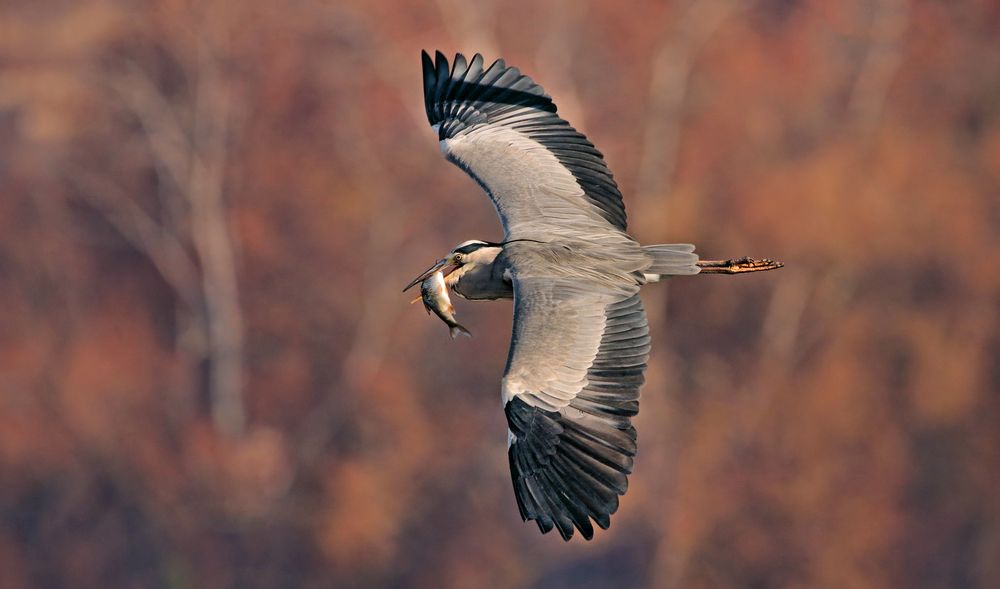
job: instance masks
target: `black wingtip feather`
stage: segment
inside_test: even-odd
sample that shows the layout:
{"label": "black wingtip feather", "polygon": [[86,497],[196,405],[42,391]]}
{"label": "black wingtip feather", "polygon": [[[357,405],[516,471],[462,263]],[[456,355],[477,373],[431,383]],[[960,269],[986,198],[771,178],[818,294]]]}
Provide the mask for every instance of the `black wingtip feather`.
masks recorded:
{"label": "black wingtip feather", "polygon": [[436,84],[436,78],[434,64],[426,50],[421,50],[421,56],[424,86],[425,110],[429,121],[432,126],[435,122],[433,96],[433,89]]}
{"label": "black wingtip feather", "polygon": [[464,85],[464,81],[469,69],[469,65],[464,56],[460,53],[455,56],[450,75],[450,81],[443,100],[447,102],[455,101],[457,96],[461,91]]}
{"label": "black wingtip feather", "polygon": [[449,65],[446,57],[439,51],[435,51],[435,68],[436,82],[434,90],[434,101],[435,115],[439,121],[444,118],[444,108],[443,99],[445,92],[449,85],[450,79]]}

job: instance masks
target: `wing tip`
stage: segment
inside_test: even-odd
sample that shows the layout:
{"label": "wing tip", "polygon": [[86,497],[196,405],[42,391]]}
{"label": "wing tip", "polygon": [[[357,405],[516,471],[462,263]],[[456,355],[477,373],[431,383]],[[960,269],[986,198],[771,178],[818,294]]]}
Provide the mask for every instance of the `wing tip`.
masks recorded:
{"label": "wing tip", "polygon": [[596,522],[600,529],[607,530],[610,526],[610,520],[604,517],[597,519],[594,514],[589,516],[586,522],[561,522],[556,518],[546,515],[539,515],[537,516],[529,516],[522,519],[526,522],[534,521],[542,534],[548,534],[554,529],[558,531],[560,536],[564,541],[569,542],[574,536],[577,531],[579,531],[580,537],[587,541],[592,541],[596,531],[590,521]]}
{"label": "wing tip", "polygon": [[424,95],[425,109],[428,120],[433,126],[434,123],[434,117],[433,90],[436,86],[437,78],[434,63],[426,50],[421,50],[421,58],[424,89]]}
{"label": "wing tip", "polygon": [[[538,109],[554,113],[558,111],[552,99],[539,84],[516,67],[508,65],[504,57],[496,58],[489,67],[483,68],[484,59],[481,53],[474,53],[470,62],[462,52],[457,52],[451,63],[441,50],[434,50],[433,59],[427,49],[421,49],[421,58],[424,75],[424,87],[425,101],[429,119],[432,125],[445,116],[442,110],[444,100],[456,98],[456,94],[477,94],[482,98],[486,97],[495,98],[505,96],[507,100],[517,100]],[[477,80],[488,77],[491,83],[503,78],[503,84],[493,88],[462,88],[464,75],[473,69],[477,71]],[[524,87],[510,88],[518,83]]]}

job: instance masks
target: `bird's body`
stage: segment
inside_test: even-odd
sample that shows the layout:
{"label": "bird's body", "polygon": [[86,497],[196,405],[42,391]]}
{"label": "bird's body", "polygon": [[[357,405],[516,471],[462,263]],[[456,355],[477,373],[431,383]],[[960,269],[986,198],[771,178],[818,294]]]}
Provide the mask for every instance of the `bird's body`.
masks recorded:
{"label": "bird's body", "polygon": [[463,169],[484,188],[498,212],[505,235],[501,244],[475,240],[463,243],[418,278],[410,286],[447,267],[446,284],[469,300],[514,298],[514,316],[510,348],[500,391],[508,424],[508,454],[518,507],[524,520],[534,520],[544,533],[556,528],[565,540],[577,529],[587,540],[593,536],[593,522],[606,529],[626,487],[636,449],[636,432],[632,425],[651,345],[639,288],[664,276],[699,273],[694,247],[686,244],[642,246],[626,233],[626,216],[620,192],[598,149],[556,114],[555,104],[536,83],[499,59],[487,68],[478,54],[470,61],[457,54],[452,67],[439,51],[433,61],[423,53],[425,107],[445,157]]}

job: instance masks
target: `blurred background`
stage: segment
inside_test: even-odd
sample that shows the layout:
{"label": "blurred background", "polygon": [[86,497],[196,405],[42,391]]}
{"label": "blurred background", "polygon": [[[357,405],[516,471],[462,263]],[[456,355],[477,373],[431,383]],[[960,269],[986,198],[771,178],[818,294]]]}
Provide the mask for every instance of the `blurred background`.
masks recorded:
{"label": "blurred background", "polygon": [[[540,587],[999,587],[1000,574],[1000,4],[987,0],[799,0],[495,1],[11,0],[0,2],[0,588]],[[655,341],[637,423],[640,447],[631,486],[609,531],[567,544],[520,521],[509,481],[499,387],[509,337],[510,303],[457,303],[461,320],[476,336],[454,341],[399,288],[462,239],[502,237],[493,209],[474,182],[442,159],[423,112],[420,49],[503,57],[542,83],[568,119],[602,149],[625,195],[632,234],[643,243],[693,242],[705,258],[776,257],[788,263],[783,271],[748,276],[679,278],[644,291]]]}

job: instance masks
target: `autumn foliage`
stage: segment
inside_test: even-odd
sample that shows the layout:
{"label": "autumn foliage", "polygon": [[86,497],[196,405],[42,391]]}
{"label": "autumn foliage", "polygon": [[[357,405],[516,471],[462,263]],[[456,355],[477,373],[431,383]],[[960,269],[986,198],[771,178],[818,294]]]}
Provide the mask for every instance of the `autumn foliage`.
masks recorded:
{"label": "autumn foliage", "polygon": [[[1000,579],[1000,5],[986,0],[755,0],[490,2],[426,1],[17,0],[0,4],[0,587],[546,587],[852,587],[998,587]],[[693,242],[705,258],[774,257],[786,262],[784,270],[745,276],[681,277],[643,291],[655,337],[638,427],[640,450],[628,493],[609,531],[567,544],[520,521],[509,481],[499,387],[509,335],[510,303],[458,303],[459,318],[476,336],[456,341],[398,290],[420,271],[463,239],[502,237],[492,209],[472,180],[443,160],[422,111],[420,49],[503,57],[543,84],[567,118],[602,149],[625,195],[632,235],[644,243]]]}

